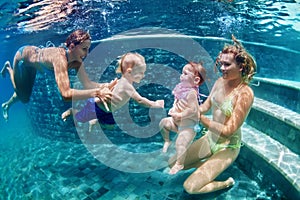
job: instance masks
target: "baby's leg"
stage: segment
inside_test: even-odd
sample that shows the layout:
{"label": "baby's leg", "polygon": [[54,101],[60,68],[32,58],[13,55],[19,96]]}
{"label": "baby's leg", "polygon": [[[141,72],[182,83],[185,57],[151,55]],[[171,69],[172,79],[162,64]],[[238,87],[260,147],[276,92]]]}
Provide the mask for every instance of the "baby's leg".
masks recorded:
{"label": "baby's leg", "polygon": [[64,120],[62,121],[66,121],[67,117],[68,117],[73,113],[73,109],[71,108],[68,109],[64,112],[62,113],[61,118]]}
{"label": "baby's leg", "polygon": [[89,132],[92,132],[92,130],[95,124],[96,125],[98,123],[98,119],[93,119],[89,121]]}
{"label": "baby's leg", "polygon": [[[207,158],[212,155],[211,152],[209,142],[207,138],[207,135],[205,135],[193,142],[192,143],[187,150],[186,155],[184,162],[184,169],[197,168],[202,165],[205,158]],[[169,159],[169,164],[170,168],[174,166],[176,162],[177,158],[177,155],[175,155]]]}
{"label": "baby's leg", "polygon": [[170,131],[177,131],[177,128],[171,117],[168,117],[161,120],[159,125],[160,127],[162,136],[164,140],[163,151],[162,149],[163,153],[166,153],[168,149],[171,144],[169,132],[170,134]]}
{"label": "baby's leg", "polygon": [[185,129],[179,132],[178,135],[176,142],[176,148],[177,160],[174,166],[171,168],[170,173],[171,174],[175,174],[179,171],[184,168],[184,163],[188,147],[189,147],[195,136],[195,133],[193,129],[189,128],[187,129]]}

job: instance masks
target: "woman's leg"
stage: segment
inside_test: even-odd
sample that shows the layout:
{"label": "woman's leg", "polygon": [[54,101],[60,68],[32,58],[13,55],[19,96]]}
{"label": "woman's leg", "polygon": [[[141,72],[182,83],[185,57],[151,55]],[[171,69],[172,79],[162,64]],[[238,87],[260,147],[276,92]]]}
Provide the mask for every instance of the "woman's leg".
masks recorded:
{"label": "woman's leg", "polygon": [[[18,101],[19,101],[18,97],[16,93],[17,92],[14,92],[10,99],[6,102],[2,104],[2,113],[5,120],[8,121],[8,111],[11,105],[12,105]],[[16,85],[15,87],[14,77],[14,73],[9,61],[7,61],[4,65],[2,70],[1,71],[2,76],[4,77],[6,73],[7,72],[8,72],[10,76],[11,82],[15,90]]]}
{"label": "woman's leg", "polygon": [[225,170],[234,162],[237,157],[239,153],[239,149],[234,149],[228,148],[218,152],[214,154],[203,163],[196,171],[192,173],[184,183],[184,187],[187,192],[191,194],[207,193],[223,189],[233,185],[234,181],[231,177],[225,181],[214,181],[215,178]]}
{"label": "woman's leg", "polygon": [[3,67],[4,68],[2,68],[0,73],[3,78],[5,78],[7,71],[8,68],[6,67],[10,67],[11,68],[10,62],[8,61],[6,61]]}
{"label": "woman's leg", "polygon": [[6,68],[9,73],[11,81],[12,84],[14,89],[16,89],[16,86],[14,78],[14,72],[9,62],[8,61],[5,63],[7,67]]}
{"label": "woman's leg", "polygon": [[5,120],[8,121],[8,111],[11,105],[17,102],[18,101],[19,101],[17,94],[14,92],[11,98],[6,102],[2,104],[2,113]]}
{"label": "woman's leg", "polygon": [[[29,101],[34,83],[36,74],[36,70],[34,67],[25,65],[21,54],[19,49],[16,54],[14,58],[14,62],[13,69],[11,66],[9,61],[7,61],[4,65],[3,69],[1,71],[2,76],[4,76],[6,72],[6,70],[9,72],[11,81],[15,91],[11,98],[6,102],[2,104],[3,117],[7,120],[8,120],[8,110],[11,106],[11,105],[15,103],[19,100],[23,102],[23,103],[27,103]],[[22,52],[25,47],[21,48]]]}
{"label": "woman's leg", "polygon": [[15,91],[17,94],[17,95],[21,102],[25,103],[29,102],[33,87],[35,81],[36,73],[37,70],[34,67],[25,65],[24,61],[22,60],[16,60],[15,62],[14,60],[13,77],[15,85]]}

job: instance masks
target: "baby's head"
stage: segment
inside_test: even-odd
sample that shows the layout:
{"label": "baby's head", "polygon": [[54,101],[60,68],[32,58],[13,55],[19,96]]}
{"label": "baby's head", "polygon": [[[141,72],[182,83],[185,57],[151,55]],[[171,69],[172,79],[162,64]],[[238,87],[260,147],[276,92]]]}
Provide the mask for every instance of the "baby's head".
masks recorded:
{"label": "baby's head", "polygon": [[127,53],[123,55],[119,61],[119,65],[117,71],[117,73],[122,73],[123,78],[124,77],[131,82],[135,82],[138,83],[144,78],[144,74],[146,70],[146,65],[145,60],[143,56],[137,53]]}
{"label": "baby's head", "polygon": [[201,62],[198,63],[194,62],[190,62],[185,66],[188,67],[188,70],[193,73],[195,77],[195,81],[196,85],[200,86],[201,85],[204,83],[206,76],[206,71]]}
{"label": "baby's head", "polygon": [[143,56],[137,53],[133,53],[129,52],[121,56],[120,60],[118,62],[119,64],[117,69],[117,73],[121,73],[123,74],[129,70],[133,70],[131,69],[137,66],[140,66],[145,67],[146,65],[145,60]]}

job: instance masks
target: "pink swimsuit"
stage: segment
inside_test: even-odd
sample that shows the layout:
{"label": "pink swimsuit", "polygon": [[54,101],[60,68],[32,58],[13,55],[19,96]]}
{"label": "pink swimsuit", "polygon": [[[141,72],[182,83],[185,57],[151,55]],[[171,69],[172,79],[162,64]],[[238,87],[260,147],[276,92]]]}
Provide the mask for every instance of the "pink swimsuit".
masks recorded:
{"label": "pink swimsuit", "polygon": [[198,89],[198,87],[196,86],[193,87],[185,85],[184,83],[180,83],[176,85],[176,86],[172,92],[175,97],[175,99],[179,100],[181,99],[185,99],[190,91],[193,90],[195,90],[197,93],[198,99],[199,101],[199,94],[200,96]]}

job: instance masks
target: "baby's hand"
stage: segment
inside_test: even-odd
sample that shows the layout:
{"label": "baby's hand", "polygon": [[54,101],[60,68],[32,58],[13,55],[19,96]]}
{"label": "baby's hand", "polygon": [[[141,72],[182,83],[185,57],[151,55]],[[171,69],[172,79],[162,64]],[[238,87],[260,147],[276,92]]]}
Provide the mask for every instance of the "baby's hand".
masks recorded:
{"label": "baby's hand", "polygon": [[164,100],[156,100],[155,103],[156,106],[154,107],[160,108],[164,108]]}
{"label": "baby's hand", "polygon": [[182,118],[182,114],[177,112],[169,112],[169,114],[174,120],[175,121],[180,121]]}

